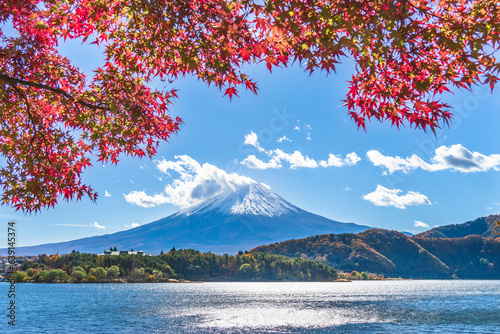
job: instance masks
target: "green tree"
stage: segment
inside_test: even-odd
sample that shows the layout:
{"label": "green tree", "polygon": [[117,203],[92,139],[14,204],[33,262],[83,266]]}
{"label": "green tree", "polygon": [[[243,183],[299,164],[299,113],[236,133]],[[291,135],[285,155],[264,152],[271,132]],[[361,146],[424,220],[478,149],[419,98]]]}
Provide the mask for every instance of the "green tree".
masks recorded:
{"label": "green tree", "polygon": [[117,266],[116,265],[109,267],[106,271],[108,279],[109,278],[118,278],[120,274],[120,268]]}
{"label": "green tree", "polygon": [[175,276],[175,271],[168,265],[164,265],[163,269],[162,270],[164,274],[168,277],[172,277]]}
{"label": "green tree", "polygon": [[47,282],[52,282],[57,279],[58,274],[56,269],[48,271],[46,276],[45,277]]}
{"label": "green tree", "polygon": [[12,274],[12,278],[17,282],[24,282],[22,281],[26,278],[28,278],[28,276],[26,272],[19,271]]}
{"label": "green tree", "polygon": [[28,276],[32,277],[36,274],[36,270],[32,268],[28,268],[26,272],[27,272]]}
{"label": "green tree", "polygon": [[102,267],[97,267],[89,270],[89,275],[93,275],[94,276],[98,279],[101,279],[106,278],[107,274],[105,269]]}
{"label": "green tree", "polygon": [[145,269],[143,268],[134,268],[132,271],[131,275],[133,279],[142,279],[146,277]]}
{"label": "green tree", "polygon": [[87,278],[87,274],[83,268],[79,266],[72,268],[71,277],[73,278],[79,282],[86,278]]}
{"label": "green tree", "polygon": [[243,277],[249,277],[251,274],[253,270],[251,265],[247,263],[243,264],[242,264],[239,269],[239,274]]}
{"label": "green tree", "polygon": [[37,282],[45,282],[45,277],[47,274],[46,270],[38,270],[33,277],[33,279]]}

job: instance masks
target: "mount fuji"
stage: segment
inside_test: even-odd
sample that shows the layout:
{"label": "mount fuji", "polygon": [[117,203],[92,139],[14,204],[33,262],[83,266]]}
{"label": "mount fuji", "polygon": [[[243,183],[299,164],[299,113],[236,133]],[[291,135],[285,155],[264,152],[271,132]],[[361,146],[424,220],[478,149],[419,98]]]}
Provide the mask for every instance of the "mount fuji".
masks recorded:
{"label": "mount fuji", "polygon": [[[74,250],[90,253],[101,253],[105,250],[115,246],[120,250],[142,250],[146,253],[155,254],[175,248],[191,248],[205,252],[234,254],[240,250],[248,250],[260,245],[324,234],[355,233],[362,232],[372,227],[348,223],[337,222],[301,209],[291,204],[275,193],[258,183],[251,183],[221,193],[204,201],[165,218],[132,229],[111,234],[86,238],[65,242],[23,247],[16,248],[16,255],[28,255],[68,253]],[[1,249],[0,255],[7,250]]]}

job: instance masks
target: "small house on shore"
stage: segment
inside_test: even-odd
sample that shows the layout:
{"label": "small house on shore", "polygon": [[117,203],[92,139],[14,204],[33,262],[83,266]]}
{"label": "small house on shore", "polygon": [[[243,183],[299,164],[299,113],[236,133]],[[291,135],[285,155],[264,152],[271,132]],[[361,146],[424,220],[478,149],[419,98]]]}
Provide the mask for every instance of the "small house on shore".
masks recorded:
{"label": "small house on shore", "polygon": [[144,255],[144,252],[140,250],[138,251],[132,251],[134,250],[128,251],[119,251],[109,250],[105,250],[101,255],[111,255],[115,256],[123,254],[130,255]]}

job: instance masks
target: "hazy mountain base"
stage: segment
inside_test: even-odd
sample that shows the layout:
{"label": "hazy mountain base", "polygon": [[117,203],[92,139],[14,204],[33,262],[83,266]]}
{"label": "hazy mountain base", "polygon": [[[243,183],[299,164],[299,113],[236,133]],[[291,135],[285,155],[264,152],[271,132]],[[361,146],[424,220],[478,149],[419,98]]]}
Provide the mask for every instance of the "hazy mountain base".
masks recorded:
{"label": "hazy mountain base", "polygon": [[291,240],[255,248],[251,251],[290,256],[300,256],[304,258],[316,259],[343,271],[362,270],[390,277],[423,278],[450,278],[454,275],[460,278],[479,278],[483,279],[500,278],[500,238],[486,238],[473,235],[462,238],[447,238],[435,239],[429,238],[409,237],[399,232],[379,229],[373,229],[357,234],[348,233],[335,235],[331,234],[317,236],[296,240]]}

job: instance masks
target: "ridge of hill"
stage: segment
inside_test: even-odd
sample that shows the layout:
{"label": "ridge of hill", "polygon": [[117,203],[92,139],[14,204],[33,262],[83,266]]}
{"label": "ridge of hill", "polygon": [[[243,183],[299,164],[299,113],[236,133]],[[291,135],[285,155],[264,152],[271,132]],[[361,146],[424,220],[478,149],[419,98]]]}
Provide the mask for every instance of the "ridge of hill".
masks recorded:
{"label": "ridge of hill", "polygon": [[459,238],[471,235],[477,235],[488,238],[490,237],[495,238],[500,237],[500,225],[496,222],[500,221],[500,215],[491,215],[486,217],[481,217],[474,220],[459,224],[454,224],[439,226],[424,232],[415,235],[416,237],[431,238]]}
{"label": "ridge of hill", "polygon": [[252,251],[296,257],[297,256],[321,261],[343,271],[365,271],[390,277],[421,278],[450,278],[455,275],[461,278],[500,278],[500,238],[486,238],[474,235],[460,238],[440,238],[410,237],[399,232],[380,229],[371,229],[358,234],[347,233],[319,235],[297,240],[290,240],[254,248]]}

